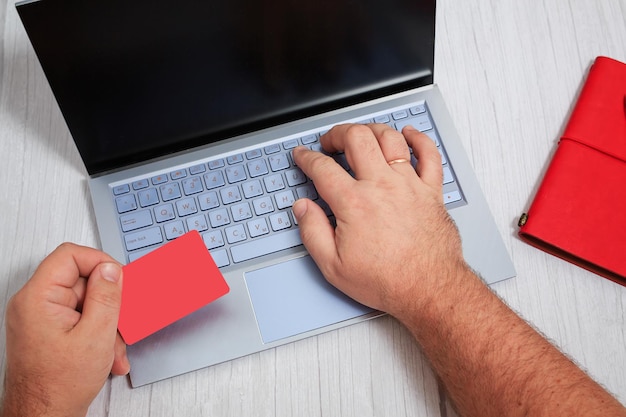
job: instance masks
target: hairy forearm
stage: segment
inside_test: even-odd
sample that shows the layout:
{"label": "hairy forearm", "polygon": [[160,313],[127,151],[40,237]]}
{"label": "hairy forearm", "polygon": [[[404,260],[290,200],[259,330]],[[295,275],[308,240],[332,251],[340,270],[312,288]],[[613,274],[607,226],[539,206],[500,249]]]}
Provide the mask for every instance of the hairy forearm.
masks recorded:
{"label": "hairy forearm", "polygon": [[624,407],[504,304],[470,270],[462,270],[463,285],[445,285],[446,279],[432,294],[431,298],[398,318],[410,329],[443,382],[452,401],[462,416],[553,416],[558,415],[579,416],[626,416]]}

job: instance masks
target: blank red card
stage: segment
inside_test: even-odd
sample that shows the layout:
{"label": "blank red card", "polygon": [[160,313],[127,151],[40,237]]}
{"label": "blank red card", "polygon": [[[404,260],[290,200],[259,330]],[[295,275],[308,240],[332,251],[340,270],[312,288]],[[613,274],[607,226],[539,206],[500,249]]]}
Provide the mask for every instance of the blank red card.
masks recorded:
{"label": "blank red card", "polygon": [[122,302],[118,327],[120,333],[125,342],[130,345],[150,335],[195,311],[229,292],[229,288],[198,232],[192,231],[123,267],[123,279]]}

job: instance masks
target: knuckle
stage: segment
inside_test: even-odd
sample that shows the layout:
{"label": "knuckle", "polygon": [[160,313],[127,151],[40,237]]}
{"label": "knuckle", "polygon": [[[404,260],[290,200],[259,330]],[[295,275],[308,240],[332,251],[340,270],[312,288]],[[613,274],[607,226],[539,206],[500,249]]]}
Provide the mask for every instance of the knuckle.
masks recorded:
{"label": "knuckle", "polygon": [[[388,141],[395,140],[399,138],[400,133],[395,130],[391,129],[384,129],[380,134],[380,139],[383,141]],[[404,140],[401,141],[404,142]]]}
{"label": "knuckle", "polygon": [[64,242],[59,245],[58,244],[57,250],[62,251],[70,251],[77,247],[77,245],[73,243],[69,242]]}
{"label": "knuckle", "polygon": [[333,159],[325,155],[320,154],[316,156],[310,161],[310,165],[311,169],[315,172],[327,172],[325,171],[336,163]]}
{"label": "knuckle", "polygon": [[93,292],[88,297],[90,302],[103,306],[109,309],[118,309],[121,303],[121,295],[119,291],[99,291]]}
{"label": "knuckle", "polygon": [[371,129],[364,125],[358,124],[354,124],[349,126],[346,130],[345,135],[345,140],[352,143],[357,144],[361,144],[365,140],[373,137],[373,133]]}

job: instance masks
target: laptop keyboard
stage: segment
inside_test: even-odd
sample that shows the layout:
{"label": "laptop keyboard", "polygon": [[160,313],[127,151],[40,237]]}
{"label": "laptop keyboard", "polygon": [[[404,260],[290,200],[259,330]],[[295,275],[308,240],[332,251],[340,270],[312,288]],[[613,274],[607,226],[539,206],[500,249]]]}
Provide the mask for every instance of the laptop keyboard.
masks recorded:
{"label": "laptop keyboard", "polygon": [[[113,186],[112,190],[128,260],[130,262],[191,230],[198,230],[218,267],[225,267],[303,244],[291,208],[296,199],[308,197],[324,208],[331,221],[335,220],[329,208],[319,197],[312,183],[294,163],[290,151],[297,146],[304,145],[315,151],[322,151],[319,139],[323,131],[292,138],[238,154],[202,161],[190,167],[176,169],[127,183]],[[428,135],[436,143],[441,154],[444,174],[444,201],[446,205],[463,204],[463,198],[460,189],[425,104],[419,104],[387,113],[377,114],[359,121],[363,123],[386,123],[398,130],[409,124]],[[335,154],[334,159],[350,172],[344,154]],[[413,166],[417,162],[413,156]]]}

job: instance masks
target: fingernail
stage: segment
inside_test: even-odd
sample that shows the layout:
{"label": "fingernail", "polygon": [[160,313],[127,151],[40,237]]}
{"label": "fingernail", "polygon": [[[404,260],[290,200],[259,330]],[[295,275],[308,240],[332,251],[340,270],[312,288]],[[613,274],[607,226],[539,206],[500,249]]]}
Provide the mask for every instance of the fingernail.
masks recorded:
{"label": "fingernail", "polygon": [[118,282],[121,276],[121,267],[113,263],[103,263],[100,267],[100,271],[104,279],[113,282]]}
{"label": "fingernail", "polygon": [[292,209],[295,216],[298,221],[306,214],[307,209],[307,205],[306,201],[300,200],[298,200],[293,204]]}
{"label": "fingernail", "polygon": [[403,130],[406,129],[412,131],[418,130],[416,128],[411,125],[406,125],[403,129]]}

